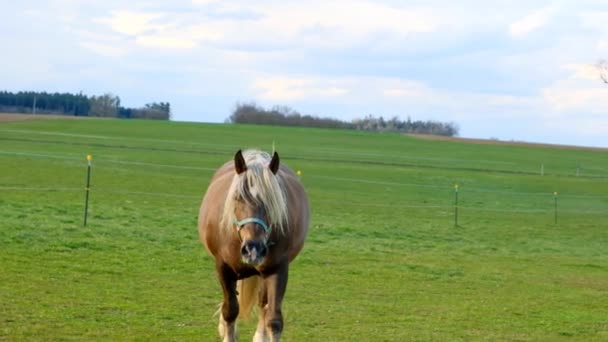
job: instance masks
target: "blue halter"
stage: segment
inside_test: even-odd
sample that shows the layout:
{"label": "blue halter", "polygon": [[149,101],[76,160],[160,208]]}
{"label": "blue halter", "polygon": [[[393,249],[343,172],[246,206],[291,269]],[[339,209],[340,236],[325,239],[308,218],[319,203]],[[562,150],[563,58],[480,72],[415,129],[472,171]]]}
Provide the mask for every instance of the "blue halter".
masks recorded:
{"label": "blue halter", "polygon": [[269,228],[267,224],[262,220],[258,218],[246,218],[240,221],[239,221],[235,219],[233,222],[236,226],[237,228],[237,232],[241,233],[240,232],[240,231],[246,224],[251,223],[256,223],[262,227],[266,234],[270,233],[269,232]]}

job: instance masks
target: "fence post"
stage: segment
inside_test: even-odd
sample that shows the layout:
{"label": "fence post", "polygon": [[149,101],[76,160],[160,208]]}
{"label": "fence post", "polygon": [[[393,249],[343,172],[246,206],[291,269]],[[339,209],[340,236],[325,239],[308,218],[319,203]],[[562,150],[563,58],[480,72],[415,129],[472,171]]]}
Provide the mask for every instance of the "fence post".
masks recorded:
{"label": "fence post", "polygon": [[542,163],[541,166],[541,173],[540,171],[541,176],[544,176],[544,163]]}
{"label": "fence post", "polygon": [[456,184],[454,186],[455,193],[455,197],[454,208],[455,208],[454,215],[454,226],[457,227],[458,227],[458,200],[459,186],[460,185]]}
{"label": "fence post", "polygon": [[554,224],[557,224],[557,220],[558,214],[557,209],[558,211],[558,192],[555,192],[553,193],[554,197]]}
{"label": "fence post", "polygon": [[87,170],[87,174],[85,192],[85,199],[84,220],[84,225],[86,228],[88,213],[88,209],[89,199],[90,187],[91,167],[92,156],[87,154],[86,159],[88,163]]}

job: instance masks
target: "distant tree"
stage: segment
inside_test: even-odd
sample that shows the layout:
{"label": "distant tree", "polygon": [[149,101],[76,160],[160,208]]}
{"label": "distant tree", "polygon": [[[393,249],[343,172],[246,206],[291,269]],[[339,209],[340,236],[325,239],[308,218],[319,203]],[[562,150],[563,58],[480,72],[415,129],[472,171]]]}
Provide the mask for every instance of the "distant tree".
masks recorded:
{"label": "distant tree", "polygon": [[120,105],[120,101],[119,97],[114,95],[110,93],[105,94],[100,96],[92,96],[90,100],[91,104],[90,109],[89,116],[106,117],[118,117],[118,112]]}
{"label": "distant tree", "polygon": [[237,103],[233,112],[225,121],[229,123],[256,124],[270,125],[291,126],[326,128],[352,128],[351,124],[334,119],[328,118],[321,118],[309,115],[303,115],[297,111],[287,106],[275,106],[270,109],[266,109],[259,106],[253,102],[249,103]]}
{"label": "distant tree", "polygon": [[125,114],[125,117],[141,119],[170,120],[171,111],[169,103],[159,102],[161,103],[150,103],[145,105],[145,107],[136,109],[125,109],[121,110],[121,116]]}
{"label": "distant tree", "polygon": [[133,109],[120,106],[118,110],[118,117],[123,119],[127,119],[131,118]]}

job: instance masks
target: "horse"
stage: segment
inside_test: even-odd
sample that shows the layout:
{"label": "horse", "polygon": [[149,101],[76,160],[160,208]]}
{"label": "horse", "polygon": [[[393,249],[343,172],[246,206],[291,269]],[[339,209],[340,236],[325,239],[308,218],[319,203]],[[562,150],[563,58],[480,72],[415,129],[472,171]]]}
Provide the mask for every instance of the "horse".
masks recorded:
{"label": "horse", "polygon": [[237,150],[233,161],[227,162],[217,170],[211,180],[200,207],[198,222],[199,238],[215,262],[215,267],[223,293],[223,301],[220,305],[218,332],[223,341],[237,341],[236,317],[247,318],[254,305],[258,305],[258,323],[253,341],[279,341],[283,329],[282,302],[286,291],[289,265],[303,248],[309,226],[310,208],[305,190],[299,179],[289,167],[280,163],[278,153],[269,154],[258,150]]}

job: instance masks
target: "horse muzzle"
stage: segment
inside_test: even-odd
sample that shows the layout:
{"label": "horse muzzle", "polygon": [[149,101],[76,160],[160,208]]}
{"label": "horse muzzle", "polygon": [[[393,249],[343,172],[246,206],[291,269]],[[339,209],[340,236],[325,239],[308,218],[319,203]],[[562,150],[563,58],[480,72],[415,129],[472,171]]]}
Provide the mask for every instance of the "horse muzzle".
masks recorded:
{"label": "horse muzzle", "polygon": [[241,247],[241,251],[242,261],[247,264],[254,265],[258,265],[262,263],[267,254],[268,249],[265,243],[261,241],[250,240],[244,242]]}

